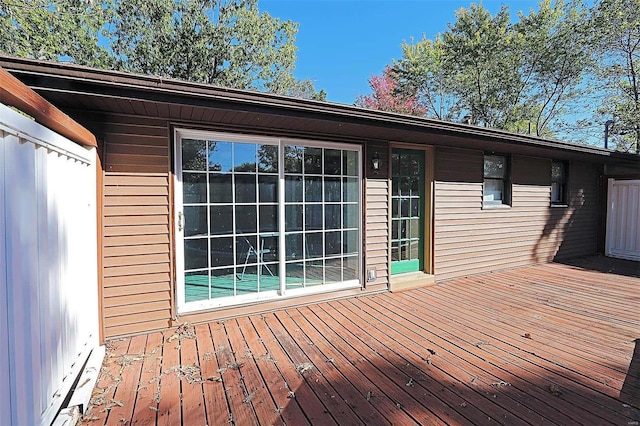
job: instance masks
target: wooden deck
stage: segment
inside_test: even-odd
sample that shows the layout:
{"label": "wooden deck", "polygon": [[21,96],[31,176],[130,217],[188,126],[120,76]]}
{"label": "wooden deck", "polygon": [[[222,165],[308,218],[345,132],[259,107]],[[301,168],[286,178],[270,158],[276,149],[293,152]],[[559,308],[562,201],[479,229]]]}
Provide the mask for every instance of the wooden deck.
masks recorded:
{"label": "wooden deck", "polygon": [[364,296],[202,325],[109,342],[107,358],[93,396],[93,405],[83,419],[84,424],[242,425],[421,424],[639,425],[640,415],[640,267],[634,263],[594,257],[569,264],[547,264],[447,281],[420,290]]}

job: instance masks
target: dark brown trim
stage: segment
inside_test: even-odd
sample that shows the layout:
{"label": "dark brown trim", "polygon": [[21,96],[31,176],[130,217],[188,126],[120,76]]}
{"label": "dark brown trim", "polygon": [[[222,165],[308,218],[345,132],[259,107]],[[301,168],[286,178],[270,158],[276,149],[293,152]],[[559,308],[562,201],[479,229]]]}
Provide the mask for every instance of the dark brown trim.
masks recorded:
{"label": "dark brown trim", "polygon": [[104,178],[103,159],[105,155],[105,144],[103,140],[97,141],[96,158],[96,204],[97,220],[96,224],[97,232],[97,272],[98,294],[99,324],[99,339],[101,345],[105,340],[104,309],[103,296],[103,266],[104,256],[103,252],[104,244]]}
{"label": "dark brown trim", "polygon": [[606,228],[608,204],[608,176],[600,175],[598,182],[599,206],[598,214],[599,212],[597,239],[597,254],[605,254],[606,236]]}
{"label": "dark brown trim", "polygon": [[85,128],[72,119],[5,70],[0,67],[0,102],[18,109],[34,118],[39,123],[81,145],[91,147],[97,147],[96,137]]}
{"label": "dark brown trim", "polygon": [[361,108],[350,105],[302,99],[260,92],[228,88],[167,78],[96,69],[73,64],[48,62],[0,55],[0,65],[10,70],[37,90],[59,93],[94,96],[98,98],[120,99],[126,102],[136,100],[169,105],[189,105],[194,107],[217,108],[247,113],[287,115],[293,118],[311,118],[369,126],[380,126],[433,134],[440,139],[448,137],[481,140],[508,144],[519,149],[530,148],[558,150],[568,153],[594,155],[601,161],[610,161],[615,159],[637,163],[640,155],[624,154],[588,145],[579,145],[527,135],[517,134],[501,130],[375,110]]}
{"label": "dark brown trim", "polygon": [[172,123],[168,123],[167,127],[169,132],[168,139],[168,171],[169,169],[168,178],[169,231],[170,251],[170,268],[169,272],[170,286],[170,298],[171,324],[178,319],[177,292],[177,269],[176,248],[178,242],[176,238],[175,228],[176,224],[175,219],[175,176],[176,140],[175,136],[176,126]]}

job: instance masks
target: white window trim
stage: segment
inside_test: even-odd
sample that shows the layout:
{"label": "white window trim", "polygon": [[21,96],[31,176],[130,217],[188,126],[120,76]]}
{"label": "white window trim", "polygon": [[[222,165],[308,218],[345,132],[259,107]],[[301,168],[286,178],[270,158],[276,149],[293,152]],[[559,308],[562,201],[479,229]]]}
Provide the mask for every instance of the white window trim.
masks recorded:
{"label": "white window trim", "polygon": [[[176,276],[174,280],[177,310],[179,314],[285,299],[302,296],[363,287],[363,261],[364,249],[361,243],[363,234],[362,206],[363,188],[362,145],[345,143],[329,142],[295,138],[279,138],[248,134],[239,134],[183,128],[175,128],[173,144],[174,150],[174,224],[175,272]],[[184,233],[178,215],[183,214],[183,188],[179,177],[182,177],[182,156],[181,143],[182,139],[202,139],[206,140],[221,139],[226,142],[255,143],[278,145],[278,164],[284,164],[284,145],[310,146],[315,148],[346,149],[358,152],[357,176],[358,182],[358,238],[359,242],[357,279],[337,283],[314,285],[301,288],[286,289],[285,278],[281,278],[280,289],[256,293],[190,302],[186,302],[184,279]],[[285,277],[286,269],[285,231],[284,208],[285,204],[284,181],[284,167],[278,167],[278,207],[279,215],[278,224],[280,228],[278,242],[280,246],[278,263],[279,277]],[[325,259],[324,255],[319,260]]]}

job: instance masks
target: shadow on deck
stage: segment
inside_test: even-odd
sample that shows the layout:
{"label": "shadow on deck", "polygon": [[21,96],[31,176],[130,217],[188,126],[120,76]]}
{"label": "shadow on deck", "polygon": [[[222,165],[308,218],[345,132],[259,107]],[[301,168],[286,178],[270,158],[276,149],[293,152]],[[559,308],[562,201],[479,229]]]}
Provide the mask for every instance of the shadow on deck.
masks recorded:
{"label": "shadow on deck", "polygon": [[86,424],[241,424],[526,424],[637,424],[640,420],[640,375],[638,360],[640,277],[599,272],[611,259],[593,257],[581,260],[585,265],[546,264],[446,281],[437,285],[411,291],[364,296],[196,326],[185,325],[174,330],[110,342],[102,373],[93,395],[93,405],[82,421]]}
{"label": "shadow on deck", "polygon": [[610,258],[602,256],[593,256],[589,257],[564,260],[559,260],[556,262],[563,264],[589,270],[602,272],[610,274],[623,275],[621,276],[640,278],[640,262],[628,260]]}

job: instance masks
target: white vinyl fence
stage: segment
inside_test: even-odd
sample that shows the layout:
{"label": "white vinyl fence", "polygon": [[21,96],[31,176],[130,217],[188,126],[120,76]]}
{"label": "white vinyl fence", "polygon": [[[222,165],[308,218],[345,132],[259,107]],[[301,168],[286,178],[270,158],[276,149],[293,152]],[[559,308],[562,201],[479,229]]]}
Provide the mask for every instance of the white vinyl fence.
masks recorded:
{"label": "white vinyl fence", "polygon": [[86,149],[0,104],[0,424],[34,425],[51,423],[90,351],[99,345],[98,294],[97,283],[96,178],[95,149]]}
{"label": "white vinyl fence", "polygon": [[631,260],[640,260],[640,180],[621,180],[609,179],[608,188],[607,225],[606,235],[605,254],[608,256]]}

